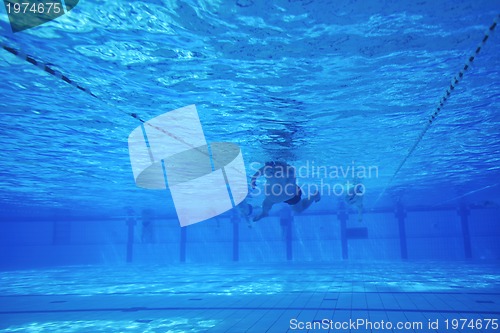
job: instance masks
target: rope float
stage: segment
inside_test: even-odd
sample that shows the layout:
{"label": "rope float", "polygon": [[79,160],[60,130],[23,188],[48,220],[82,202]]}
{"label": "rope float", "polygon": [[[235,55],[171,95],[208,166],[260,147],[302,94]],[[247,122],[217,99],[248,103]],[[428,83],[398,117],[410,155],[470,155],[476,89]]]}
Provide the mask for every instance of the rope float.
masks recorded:
{"label": "rope float", "polygon": [[435,111],[431,115],[414,143],[396,169],[393,175],[388,183],[382,191],[375,202],[374,207],[380,199],[385,193],[388,188],[392,183],[401,169],[409,158],[413,153],[432,124],[442,110],[444,105],[451,95],[451,93],[462,79],[465,73],[471,66],[476,57],[479,53],[493,31],[496,28],[500,15],[497,15],[485,34],[482,40],[473,53],[468,58],[462,69],[460,70],[458,74],[454,76],[450,84],[438,102]]}
{"label": "rope float", "polygon": [[142,123],[143,126],[149,126],[167,135],[193,149],[196,148],[184,140],[162,128],[154,125],[148,122],[135,113],[130,113],[119,108],[115,105],[93,93],[91,90],[72,80],[66,75],[54,69],[47,64],[19,50],[4,44],[0,44],[3,49],[17,57],[30,63],[31,64],[36,66],[47,73],[71,85],[103,103],[110,106],[124,114],[134,118]]}
{"label": "rope float", "polygon": [[[33,57],[25,53],[20,50],[14,48],[3,44],[0,44],[3,49],[17,57],[28,62],[44,71],[49,74],[71,85],[98,100],[109,105],[110,103],[96,95],[89,89],[72,80],[64,74],[52,68],[47,64],[39,60],[37,60]],[[117,110],[128,115],[144,123],[145,121],[140,118],[137,114],[133,113],[129,113],[119,109]]]}
{"label": "rope float", "polygon": [[[130,113],[117,107],[108,101],[94,94],[91,90],[72,80],[66,75],[54,69],[49,65],[19,50],[4,44],[0,42],[0,45],[3,49],[17,57],[34,65],[49,74],[67,83],[105,104],[112,107],[122,113],[134,118],[140,122],[142,126],[148,126],[155,129],[181,143],[193,149],[197,148],[176,135],[145,120],[135,113]],[[210,158],[213,158],[214,162],[219,161],[203,151],[199,151]]]}

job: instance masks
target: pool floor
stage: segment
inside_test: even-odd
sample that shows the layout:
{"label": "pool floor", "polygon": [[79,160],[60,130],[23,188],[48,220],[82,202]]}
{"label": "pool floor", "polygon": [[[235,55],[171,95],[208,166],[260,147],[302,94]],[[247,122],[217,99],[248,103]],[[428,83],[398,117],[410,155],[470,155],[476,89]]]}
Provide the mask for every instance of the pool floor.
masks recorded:
{"label": "pool floor", "polygon": [[0,332],[276,332],[500,332],[495,323],[500,320],[500,266],[496,263],[390,262],[340,262],[319,264],[305,263],[200,265],[196,264],[181,264],[169,266],[82,266],[0,272]]}

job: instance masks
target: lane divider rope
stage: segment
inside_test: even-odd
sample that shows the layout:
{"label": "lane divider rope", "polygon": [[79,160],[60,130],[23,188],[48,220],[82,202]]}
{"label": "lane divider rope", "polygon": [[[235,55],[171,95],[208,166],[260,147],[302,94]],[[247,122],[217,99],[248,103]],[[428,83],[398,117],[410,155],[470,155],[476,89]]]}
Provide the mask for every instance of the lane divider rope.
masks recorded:
{"label": "lane divider rope", "polygon": [[489,38],[491,33],[493,32],[497,25],[500,15],[497,15],[485,34],[483,38],[475,50],[468,58],[462,69],[453,78],[449,86],[440,98],[434,111],[431,115],[414,143],[410,148],[408,152],[400,162],[390,180],[384,188],[376,200],[373,206],[374,207],[385,193],[392,183],[404,165],[413,153],[434,121],[442,110],[446,102],[450,97],[457,84],[462,80],[466,71],[469,70],[473,62]]}
{"label": "lane divider rope", "polygon": [[[32,56],[25,53],[20,50],[1,43],[0,45],[3,49],[17,57],[39,68],[50,75],[59,79],[69,84],[94,98],[118,111],[136,119],[144,126],[148,126],[155,129],[192,149],[196,149],[197,148],[180,137],[171,132],[168,131],[161,127],[155,125],[151,122],[143,119],[136,113],[130,113],[120,108],[95,94],[88,88],[71,79],[63,73],[54,69],[49,65],[41,61],[36,59]],[[221,165],[221,163],[216,157],[212,161]],[[199,152],[210,158],[210,155],[205,153],[203,150]],[[236,169],[236,172],[240,173],[242,172]],[[248,178],[250,176],[244,175]]]}

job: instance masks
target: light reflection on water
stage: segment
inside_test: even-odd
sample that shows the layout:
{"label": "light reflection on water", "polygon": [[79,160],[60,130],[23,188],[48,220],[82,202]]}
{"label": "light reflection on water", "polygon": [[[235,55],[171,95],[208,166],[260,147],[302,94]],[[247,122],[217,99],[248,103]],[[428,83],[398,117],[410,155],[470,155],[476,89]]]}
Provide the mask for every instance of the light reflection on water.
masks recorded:
{"label": "light reflection on water", "polygon": [[[196,103],[208,141],[234,142],[240,145],[248,167],[251,162],[282,158],[299,167],[311,159],[322,165],[344,165],[354,161],[364,165],[379,165],[381,176],[366,184],[375,191],[380,191],[415,140],[446,86],[483,36],[484,31],[498,12],[496,1],[365,2],[359,1],[248,1],[244,7],[236,1],[133,1],[108,1],[104,7],[101,1],[88,0],[79,4],[71,12],[47,24],[9,38],[8,43],[61,70],[76,82],[82,84],[110,103],[101,103],[5,53],[0,55],[3,80],[0,89],[2,149],[0,153],[3,169],[1,199],[10,204],[83,208],[116,208],[125,202],[163,205],[165,196],[137,190],[133,181],[126,142],[128,135],[139,123],[116,109],[131,110],[145,120],[185,105]],[[500,65],[498,36],[493,35],[448,103],[446,108],[393,184],[409,191],[412,199],[435,203],[430,194],[435,187],[446,189],[452,182],[458,189],[458,196],[495,182],[499,167],[497,117],[499,86],[496,79]],[[0,36],[8,36],[8,24],[0,26]],[[415,193],[415,189],[425,190],[425,197]]]}
{"label": "light reflection on water", "polygon": [[163,266],[71,267],[58,269],[13,271],[0,273],[0,295],[68,295],[87,296],[117,294],[127,294],[140,296],[152,294],[195,294],[200,293],[212,295],[268,295],[302,291],[317,292],[334,290],[338,292],[371,292],[384,291],[423,292],[461,290],[471,290],[479,292],[483,289],[499,287],[499,270],[492,265],[464,263],[419,263],[415,262],[399,263],[353,263],[309,264],[298,266],[281,264],[241,265],[189,265]]}
{"label": "light reflection on water", "polygon": [[12,326],[5,330],[0,330],[0,332],[18,333],[61,332],[69,333],[84,332],[91,332],[96,333],[100,332],[107,333],[118,332],[135,333],[139,333],[161,332],[165,333],[184,332],[202,332],[217,325],[219,321],[213,320],[203,320],[199,318],[189,318],[175,317],[168,319],[144,320],[88,320],[66,321],[32,322],[27,324]]}

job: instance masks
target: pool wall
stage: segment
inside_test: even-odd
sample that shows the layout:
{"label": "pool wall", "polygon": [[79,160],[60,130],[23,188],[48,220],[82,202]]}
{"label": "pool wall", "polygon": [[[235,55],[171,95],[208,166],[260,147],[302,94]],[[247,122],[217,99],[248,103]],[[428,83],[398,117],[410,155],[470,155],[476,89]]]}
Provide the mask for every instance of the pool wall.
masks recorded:
{"label": "pool wall", "polygon": [[78,216],[62,211],[50,211],[29,213],[25,211],[3,211],[0,226],[0,269],[43,267],[55,265],[144,263],[168,264],[181,262],[196,263],[308,261],[321,262],[344,260],[446,260],[450,261],[470,259],[485,260],[496,260],[500,258],[500,215],[497,208],[471,207],[464,206],[430,211],[419,208],[397,206],[393,208],[364,214],[362,222],[358,222],[356,212],[341,210],[330,212],[313,211],[304,215],[284,217],[278,213],[260,221],[249,228],[245,222],[237,217],[227,215],[180,229],[175,216],[158,215],[153,222],[154,235],[143,243],[142,236],[142,222],[140,217],[114,216],[101,217],[89,216]]}

